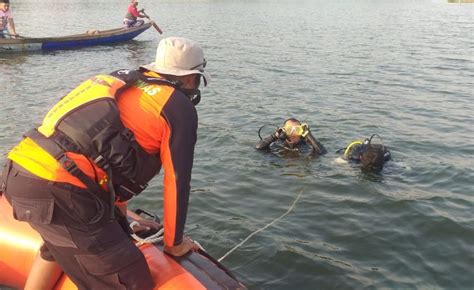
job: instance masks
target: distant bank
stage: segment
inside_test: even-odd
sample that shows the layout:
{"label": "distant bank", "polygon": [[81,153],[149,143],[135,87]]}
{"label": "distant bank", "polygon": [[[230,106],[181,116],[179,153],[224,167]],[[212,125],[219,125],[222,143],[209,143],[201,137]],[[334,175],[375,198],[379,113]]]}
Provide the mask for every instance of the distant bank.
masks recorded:
{"label": "distant bank", "polygon": [[449,3],[474,3],[474,0],[448,0]]}

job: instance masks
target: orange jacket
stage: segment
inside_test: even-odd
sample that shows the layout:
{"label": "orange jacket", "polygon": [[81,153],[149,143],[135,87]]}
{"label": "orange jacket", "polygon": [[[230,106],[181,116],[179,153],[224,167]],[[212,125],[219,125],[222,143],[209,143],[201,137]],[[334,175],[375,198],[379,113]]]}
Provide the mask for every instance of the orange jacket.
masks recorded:
{"label": "orange jacket", "polygon": [[[197,129],[197,113],[191,101],[181,92],[170,86],[145,83],[141,81],[137,81],[134,86],[126,89],[117,100],[121,120],[125,126],[133,132],[137,142],[148,154],[157,154],[165,172],[164,177],[164,241],[167,246],[172,246],[181,243],[186,219],[190,187],[190,183]],[[39,177],[56,182],[66,182],[82,188],[87,187],[76,178],[68,173],[56,160],[30,139],[26,138],[10,151],[8,158]],[[67,154],[85,174],[94,179],[104,180],[105,174],[103,170],[96,166],[85,156],[69,152]],[[148,72],[147,75],[153,77],[160,77],[156,73]]]}

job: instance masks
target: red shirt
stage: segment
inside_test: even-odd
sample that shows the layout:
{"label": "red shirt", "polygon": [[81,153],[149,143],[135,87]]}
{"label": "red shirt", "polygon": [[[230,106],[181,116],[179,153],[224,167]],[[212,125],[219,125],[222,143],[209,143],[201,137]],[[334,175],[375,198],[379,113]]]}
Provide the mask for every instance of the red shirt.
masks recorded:
{"label": "red shirt", "polygon": [[132,16],[137,17],[139,16],[139,13],[136,6],[132,4],[131,3],[128,7],[128,11]]}

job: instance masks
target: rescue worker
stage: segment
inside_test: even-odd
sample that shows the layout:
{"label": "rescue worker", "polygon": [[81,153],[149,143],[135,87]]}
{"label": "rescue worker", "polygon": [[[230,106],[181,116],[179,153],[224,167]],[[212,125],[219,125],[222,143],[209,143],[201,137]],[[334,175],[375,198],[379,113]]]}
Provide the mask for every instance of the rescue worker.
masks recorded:
{"label": "rescue worker", "polygon": [[[40,234],[44,242],[26,285],[25,289],[49,289],[56,281],[41,281],[58,272],[55,260],[79,289],[152,289],[154,284],[144,256],[129,238],[126,216],[126,202],[146,188],[147,184],[164,167],[164,252],[178,257],[198,248],[190,238],[183,235],[187,213],[193,157],[197,131],[197,113],[195,107],[200,101],[200,83],[202,78],[206,86],[211,78],[205,70],[206,62],[202,48],[194,41],[178,37],[161,39],[157,48],[155,61],[134,71],[120,70],[107,75],[98,75],[84,82],[59,101],[46,115],[41,125],[25,134],[25,138],[9,152],[1,189],[12,206],[15,219],[27,222]],[[157,228],[157,223],[140,221],[141,225]]]}
{"label": "rescue worker", "polygon": [[291,118],[284,121],[283,126],[278,128],[275,132],[265,138],[261,138],[260,133],[261,130],[264,126],[259,129],[259,136],[261,139],[256,145],[256,150],[269,150],[276,153],[287,152],[295,152],[304,154],[309,152],[312,155],[323,155],[327,152],[323,145],[313,136],[307,124],[303,124],[295,118]]}
{"label": "rescue worker", "polygon": [[[389,150],[384,146],[382,138],[378,134],[374,134],[369,138],[364,139],[366,140],[356,140],[352,142],[345,148],[338,150],[339,152],[344,151],[343,159],[347,161],[353,162],[359,164],[362,171],[376,173],[378,173],[383,170],[384,163],[391,159],[391,154]],[[381,140],[381,144],[376,144],[372,143],[373,137],[377,137]]]}

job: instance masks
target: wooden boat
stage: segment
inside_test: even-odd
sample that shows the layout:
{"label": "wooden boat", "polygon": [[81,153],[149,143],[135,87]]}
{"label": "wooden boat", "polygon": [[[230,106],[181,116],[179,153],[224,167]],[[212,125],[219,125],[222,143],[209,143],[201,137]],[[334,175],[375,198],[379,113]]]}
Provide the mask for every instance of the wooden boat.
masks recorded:
{"label": "wooden boat", "polygon": [[[189,253],[182,257],[173,257],[164,253],[162,244],[144,244],[139,247],[146,259],[156,286],[154,290],[175,289],[247,289],[226,268],[203,251]],[[23,288],[32,264],[42,243],[39,235],[26,223],[14,220],[12,216],[12,209],[4,196],[0,196],[0,285],[21,289]],[[63,289],[74,290],[78,287],[63,273],[59,280],[54,287],[55,290]],[[129,218],[137,220],[137,215],[129,211]]]}
{"label": "wooden boat", "polygon": [[52,50],[67,49],[71,49],[89,46],[112,44],[130,40],[142,33],[155,24],[151,21],[141,26],[129,28],[125,28],[125,27],[102,31],[92,30],[82,34],[59,37],[39,38],[30,38],[30,37],[11,39],[0,39],[0,52],[9,52],[28,51],[43,50],[47,51]]}

